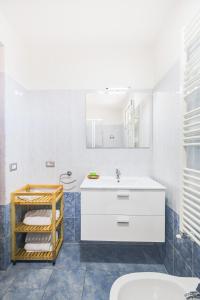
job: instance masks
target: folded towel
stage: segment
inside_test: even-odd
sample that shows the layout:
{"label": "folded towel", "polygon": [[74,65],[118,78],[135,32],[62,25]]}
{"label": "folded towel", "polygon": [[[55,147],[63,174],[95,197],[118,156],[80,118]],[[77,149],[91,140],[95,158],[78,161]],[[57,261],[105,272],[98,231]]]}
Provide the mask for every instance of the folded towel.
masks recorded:
{"label": "folded towel", "polygon": [[34,188],[30,189],[30,192],[41,192],[39,193],[44,192],[50,193],[49,192],[51,193],[55,191],[56,189],[52,187],[53,188],[42,188],[38,189]]}
{"label": "folded towel", "polygon": [[[26,236],[24,249],[28,252],[45,252],[52,251],[53,248],[52,243],[52,234],[50,233],[28,233]],[[58,239],[58,232],[56,232],[56,242]]]}
{"label": "folded towel", "polygon": [[[27,201],[32,201],[40,198],[43,196],[39,195],[40,196],[36,195],[31,196],[29,195],[25,195],[21,196],[18,196],[19,199]],[[52,188],[43,188],[39,189],[33,189],[29,191],[33,193],[37,192],[35,193],[40,192],[38,193],[45,192],[52,192],[56,189]]]}
{"label": "folded towel", "polygon": [[28,252],[45,252],[52,251],[53,247],[52,249],[52,244],[50,243],[26,243],[24,247],[24,249]]}
{"label": "folded towel", "polygon": [[[50,243],[52,239],[52,233],[27,233],[26,236],[25,242],[28,243],[39,243],[43,244],[44,243]],[[58,238],[58,232],[56,232],[56,241]]]}
{"label": "folded towel", "polygon": [[18,196],[18,197],[20,200],[31,201],[41,198],[41,196],[37,196],[35,195],[33,196],[28,195],[24,196]]}
{"label": "folded towel", "polygon": [[[52,216],[52,210],[48,209],[42,209],[38,210],[33,210],[29,211],[26,213],[24,218],[23,223],[27,225],[49,225],[51,224]],[[60,216],[60,211],[58,210],[56,210],[56,221]]]}

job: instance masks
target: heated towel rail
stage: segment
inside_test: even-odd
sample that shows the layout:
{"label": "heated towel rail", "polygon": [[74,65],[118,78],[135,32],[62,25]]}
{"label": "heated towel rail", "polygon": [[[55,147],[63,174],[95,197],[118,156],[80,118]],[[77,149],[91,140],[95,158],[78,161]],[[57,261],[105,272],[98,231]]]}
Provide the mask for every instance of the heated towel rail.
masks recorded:
{"label": "heated towel rail", "polygon": [[[182,192],[181,215],[180,230],[193,239],[196,243],[200,245],[200,163],[198,165],[198,160],[200,161],[200,13],[198,16],[184,29],[184,76],[183,103],[184,107],[183,122],[183,178]],[[191,156],[193,156],[193,160],[191,164]]]}

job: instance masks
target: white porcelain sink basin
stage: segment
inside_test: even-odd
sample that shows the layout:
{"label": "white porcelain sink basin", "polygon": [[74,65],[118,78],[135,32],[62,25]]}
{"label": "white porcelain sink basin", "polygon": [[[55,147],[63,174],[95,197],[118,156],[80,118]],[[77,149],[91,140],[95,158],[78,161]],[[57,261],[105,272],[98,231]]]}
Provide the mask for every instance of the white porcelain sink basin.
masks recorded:
{"label": "white porcelain sink basin", "polygon": [[165,187],[163,186],[159,183],[148,177],[121,177],[119,183],[116,178],[111,176],[100,176],[100,178],[98,179],[89,179],[86,177],[80,187],[82,189],[142,189],[142,190],[146,189],[161,190],[165,190]]}
{"label": "white porcelain sink basin", "polygon": [[184,295],[189,292],[195,291],[200,281],[198,278],[187,278],[177,277],[159,273],[133,273],[131,274],[125,275],[117,279],[114,283],[111,289],[110,296],[110,300],[184,300],[186,299]]}

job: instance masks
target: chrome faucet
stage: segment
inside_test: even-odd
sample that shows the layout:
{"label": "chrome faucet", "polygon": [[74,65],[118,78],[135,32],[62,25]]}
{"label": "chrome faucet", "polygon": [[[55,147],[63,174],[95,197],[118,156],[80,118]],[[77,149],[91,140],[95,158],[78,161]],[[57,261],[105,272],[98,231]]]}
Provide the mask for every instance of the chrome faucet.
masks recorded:
{"label": "chrome faucet", "polygon": [[116,176],[117,182],[120,182],[120,179],[121,173],[119,169],[116,169]]}
{"label": "chrome faucet", "polygon": [[200,299],[200,293],[197,291],[194,291],[187,293],[184,295],[187,300],[192,299]]}

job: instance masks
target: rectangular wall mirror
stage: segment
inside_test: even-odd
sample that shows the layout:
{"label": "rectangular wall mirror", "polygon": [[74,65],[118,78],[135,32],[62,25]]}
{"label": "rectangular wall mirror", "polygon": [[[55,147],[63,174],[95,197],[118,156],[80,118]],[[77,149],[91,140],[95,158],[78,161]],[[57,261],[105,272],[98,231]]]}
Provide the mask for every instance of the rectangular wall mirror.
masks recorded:
{"label": "rectangular wall mirror", "polygon": [[145,91],[135,91],[131,89],[106,89],[106,90],[90,92],[86,96],[86,140],[87,148],[148,148],[151,146],[152,132],[152,93]]}

